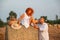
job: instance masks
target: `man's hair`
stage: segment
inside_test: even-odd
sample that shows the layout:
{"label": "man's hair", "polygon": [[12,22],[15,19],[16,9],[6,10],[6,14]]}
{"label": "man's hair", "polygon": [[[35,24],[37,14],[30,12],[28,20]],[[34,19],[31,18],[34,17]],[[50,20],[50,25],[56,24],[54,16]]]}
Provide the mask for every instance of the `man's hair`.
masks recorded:
{"label": "man's hair", "polygon": [[39,17],[42,18],[45,20],[45,17],[43,16]]}
{"label": "man's hair", "polygon": [[34,12],[32,8],[27,8],[25,12],[28,12],[30,9],[32,14]]}
{"label": "man's hair", "polygon": [[42,17],[43,18],[45,22],[45,17],[43,16],[42,15],[39,19],[39,21]]}

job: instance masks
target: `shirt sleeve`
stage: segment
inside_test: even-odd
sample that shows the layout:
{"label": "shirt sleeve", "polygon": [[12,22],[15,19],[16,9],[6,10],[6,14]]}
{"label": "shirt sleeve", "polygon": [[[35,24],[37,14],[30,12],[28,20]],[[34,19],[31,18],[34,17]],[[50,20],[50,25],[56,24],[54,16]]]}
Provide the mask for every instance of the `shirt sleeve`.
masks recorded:
{"label": "shirt sleeve", "polygon": [[41,24],[37,24],[38,28],[40,28],[39,25]]}
{"label": "shirt sleeve", "polygon": [[46,24],[44,24],[41,28],[40,26],[40,31],[42,31],[42,32],[47,30],[48,29],[48,25]]}

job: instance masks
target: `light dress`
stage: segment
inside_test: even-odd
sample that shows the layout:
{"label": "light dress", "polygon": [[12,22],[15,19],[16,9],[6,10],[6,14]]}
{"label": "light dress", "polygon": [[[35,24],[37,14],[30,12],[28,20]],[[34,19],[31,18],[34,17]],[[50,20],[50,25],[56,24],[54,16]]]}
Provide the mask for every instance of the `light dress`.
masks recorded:
{"label": "light dress", "polygon": [[30,15],[29,17],[25,12],[24,17],[21,21],[21,24],[25,26],[25,28],[28,28],[30,24],[30,20],[29,22],[30,18]]}

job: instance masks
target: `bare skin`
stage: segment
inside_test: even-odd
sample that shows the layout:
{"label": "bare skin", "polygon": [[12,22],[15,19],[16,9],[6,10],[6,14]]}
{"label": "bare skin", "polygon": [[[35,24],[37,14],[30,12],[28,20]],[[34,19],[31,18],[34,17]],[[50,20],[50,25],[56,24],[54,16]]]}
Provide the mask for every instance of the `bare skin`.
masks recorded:
{"label": "bare skin", "polygon": [[[34,24],[38,21],[36,20],[31,16],[30,20],[29,18],[30,22],[30,23],[34,23]],[[21,21],[25,16],[23,13],[18,20],[19,25]]]}
{"label": "bare skin", "polygon": [[[39,21],[40,24],[42,24],[46,21],[44,21],[45,19],[44,18],[40,18]],[[37,25],[35,24],[34,23],[34,28],[39,29]]]}
{"label": "bare skin", "polygon": [[23,14],[19,17],[18,21],[19,25],[22,19],[23,19],[25,15]]}
{"label": "bare skin", "polygon": [[17,22],[17,19],[13,17],[11,17],[8,23],[10,26],[15,23],[17,23],[19,25]]}
{"label": "bare skin", "polygon": [[[28,16],[30,16],[29,22],[31,23],[29,24],[34,23],[35,23],[35,19],[32,17],[33,13],[34,13],[32,8],[27,8],[26,11],[25,11]],[[18,22],[20,25],[21,19],[22,21],[25,16],[25,14],[23,14],[19,17]]]}

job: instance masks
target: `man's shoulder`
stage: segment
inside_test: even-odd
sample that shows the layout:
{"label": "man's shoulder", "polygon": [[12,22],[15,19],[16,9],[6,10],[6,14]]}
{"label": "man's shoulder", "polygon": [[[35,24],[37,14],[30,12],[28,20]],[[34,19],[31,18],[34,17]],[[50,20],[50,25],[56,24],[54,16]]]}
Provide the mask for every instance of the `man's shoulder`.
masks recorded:
{"label": "man's shoulder", "polygon": [[48,24],[46,23],[43,24],[46,26],[48,26]]}
{"label": "man's shoulder", "polygon": [[46,23],[44,23],[44,25],[49,25]]}

